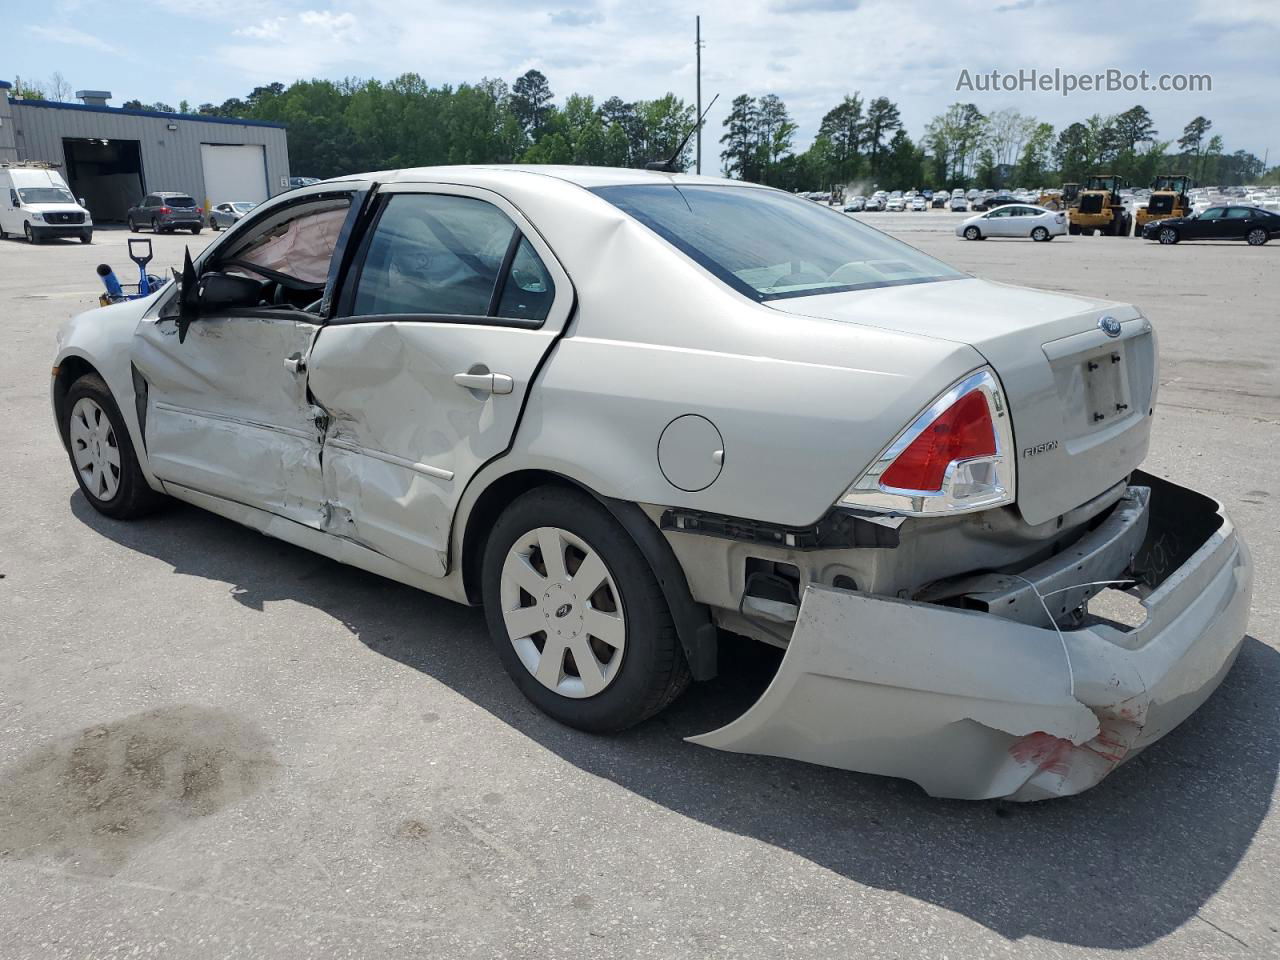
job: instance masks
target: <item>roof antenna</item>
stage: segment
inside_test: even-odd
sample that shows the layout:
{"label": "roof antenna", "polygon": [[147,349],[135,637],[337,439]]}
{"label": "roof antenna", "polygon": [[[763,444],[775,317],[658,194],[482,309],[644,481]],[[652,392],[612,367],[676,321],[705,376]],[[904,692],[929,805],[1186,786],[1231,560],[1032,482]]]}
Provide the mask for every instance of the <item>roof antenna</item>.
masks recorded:
{"label": "roof antenna", "polygon": [[675,173],[684,172],[676,166],[676,161],[683,151],[694,133],[701,128],[706,116],[718,98],[719,94],[716,94],[694,126],[688,132],[670,158],[665,161],[653,161],[646,163],[645,170]]}

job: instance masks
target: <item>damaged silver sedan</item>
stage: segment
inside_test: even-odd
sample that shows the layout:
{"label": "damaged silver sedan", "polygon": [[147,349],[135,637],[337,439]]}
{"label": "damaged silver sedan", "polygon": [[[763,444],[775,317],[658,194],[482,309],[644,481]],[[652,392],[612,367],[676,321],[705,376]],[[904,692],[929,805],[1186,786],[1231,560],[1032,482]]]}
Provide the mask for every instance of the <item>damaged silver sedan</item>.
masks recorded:
{"label": "damaged silver sedan", "polygon": [[549,167],[402,170],[313,184],[258,206],[151,296],[78,315],[61,330],[51,393],[58,426],[85,499],[108,517],[135,518],[166,494],[327,556],[463,603],[482,604],[501,659],[524,695],[557,720],[591,732],[618,731],[658,713],[693,681],[715,676],[726,631],[786,650],[770,687],[744,715],[694,742],[910,779],[935,796],[1031,800],[1078,793],[1175,727],[1208,697],[1234,662],[1246,629],[1252,574],[1248,549],[1217,501],[1142,472],[1158,378],[1152,323],[1132,306],[994,284],[968,276],[847,217],[765,187],[662,172]]}

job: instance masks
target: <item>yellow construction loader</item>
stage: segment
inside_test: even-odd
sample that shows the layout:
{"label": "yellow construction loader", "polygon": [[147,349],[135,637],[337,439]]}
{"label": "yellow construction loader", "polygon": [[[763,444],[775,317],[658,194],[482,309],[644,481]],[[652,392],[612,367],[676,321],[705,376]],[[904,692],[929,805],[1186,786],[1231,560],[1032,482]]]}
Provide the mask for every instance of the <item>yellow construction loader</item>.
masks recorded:
{"label": "yellow construction loader", "polygon": [[1115,236],[1128,236],[1132,228],[1132,219],[1119,195],[1119,190],[1127,185],[1123,178],[1113,175],[1090,176],[1079,194],[1078,204],[1069,210],[1069,233],[1073,235],[1092,235],[1096,233]]}
{"label": "yellow construction loader", "polygon": [[1036,200],[1037,204],[1051,210],[1057,211],[1068,209],[1078,204],[1079,188],[1079,183],[1069,182],[1064,184],[1060,191],[1046,191]]}
{"label": "yellow construction loader", "polygon": [[1188,216],[1192,210],[1187,191],[1195,184],[1189,176],[1181,175],[1163,175],[1157,177],[1151,184],[1152,193],[1146,206],[1136,210],[1136,223],[1135,236],[1141,237],[1144,225],[1154,220]]}

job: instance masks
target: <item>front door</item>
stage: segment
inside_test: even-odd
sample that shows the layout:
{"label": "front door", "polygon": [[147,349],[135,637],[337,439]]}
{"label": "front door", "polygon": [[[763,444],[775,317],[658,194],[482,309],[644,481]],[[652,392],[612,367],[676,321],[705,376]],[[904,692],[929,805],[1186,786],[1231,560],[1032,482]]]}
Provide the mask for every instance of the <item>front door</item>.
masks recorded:
{"label": "front door", "polygon": [[1012,219],[1012,207],[1001,207],[987,214],[985,220],[983,231],[985,235],[1000,237],[1010,236]]}
{"label": "front door", "polygon": [[509,203],[489,191],[462,186],[400,184],[385,192],[339,300],[338,315],[320,330],[308,361],[311,394],[328,415],[323,464],[328,530],[433,576],[447,573],[449,535],[454,511],[467,482],[482,465],[508,448],[528,389],[539,364],[567,322],[574,297],[569,280],[537,233]]}
{"label": "front door", "polygon": [[261,509],[319,528],[325,510],[319,457],[323,427],[306,391],[306,358],[320,325],[320,304],[338,234],[352,201],[349,193],[273,208],[229,245],[218,245],[199,267],[200,276],[217,270],[261,281],[259,304],[198,313],[180,343],[177,321],[164,315],[177,313],[176,296],[160,297],[159,307],[139,321],[132,348],[132,362],[145,382],[144,442],[153,470],[165,483]]}

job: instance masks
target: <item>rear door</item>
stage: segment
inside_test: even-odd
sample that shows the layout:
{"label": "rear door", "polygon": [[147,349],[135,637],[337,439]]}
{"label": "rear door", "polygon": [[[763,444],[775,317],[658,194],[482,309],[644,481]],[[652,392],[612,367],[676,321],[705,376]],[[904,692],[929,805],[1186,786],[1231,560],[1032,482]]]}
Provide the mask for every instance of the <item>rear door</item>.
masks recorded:
{"label": "rear door", "polygon": [[339,299],[338,315],[319,332],[308,362],[311,395],[328,414],[322,469],[331,531],[430,575],[447,573],[449,533],[457,501],[476,470],[509,447],[526,393],[541,361],[567,323],[574,303],[571,282],[535,229],[509,202],[490,191],[462,186],[400,184],[382,192],[373,224],[365,235]]}
{"label": "rear door", "polygon": [[1255,225],[1254,211],[1246,207],[1231,207],[1227,209],[1225,217],[1222,222],[1222,237],[1227,239],[1244,240],[1249,230]]}

